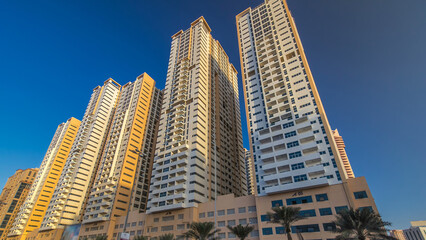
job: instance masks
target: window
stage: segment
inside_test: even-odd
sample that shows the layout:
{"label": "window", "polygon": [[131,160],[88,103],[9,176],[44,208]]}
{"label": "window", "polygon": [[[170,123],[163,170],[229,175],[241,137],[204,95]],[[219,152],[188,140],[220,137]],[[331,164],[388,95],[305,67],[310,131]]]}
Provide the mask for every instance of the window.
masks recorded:
{"label": "window", "polygon": [[322,201],[326,201],[328,200],[328,196],[325,192],[324,194],[319,194],[315,195],[316,197],[316,201],[318,202]]}
{"label": "window", "polygon": [[159,222],[159,218],[154,218],[154,222]]}
{"label": "window", "polygon": [[239,219],[239,224],[243,225],[247,225],[247,219]]}
{"label": "window", "polygon": [[298,163],[296,164],[292,164],[291,166],[292,170],[295,170],[304,168],[304,163]]}
{"label": "window", "polygon": [[331,208],[320,208],[319,211],[321,216],[323,216],[332,215],[332,211]]}
{"label": "window", "polygon": [[292,205],[308,203],[312,202],[312,197],[310,196],[304,196],[306,197],[291,198],[286,200],[287,205]]}
{"label": "window", "polygon": [[335,207],[335,210],[337,214],[343,211],[347,211],[348,209],[348,207],[346,206],[338,206],[340,207]]}
{"label": "window", "polygon": [[299,142],[298,141],[295,141],[287,143],[287,148],[289,148],[299,146]]}
{"label": "window", "polygon": [[301,210],[299,213],[300,216],[307,217],[312,217],[316,216],[315,210],[313,209],[309,210]]}
{"label": "window", "polygon": [[218,221],[218,227],[225,227],[225,221]]}
{"label": "window", "polygon": [[246,212],[246,208],[245,207],[241,207],[239,208],[238,209],[238,213],[245,213]]}
{"label": "window", "polygon": [[228,225],[231,226],[235,226],[236,225],[236,221],[234,220],[228,220]]}
{"label": "window", "polygon": [[252,224],[257,224],[258,222],[256,217],[254,218],[249,218],[249,223]]}
{"label": "window", "polygon": [[359,199],[368,198],[367,193],[365,191],[361,191],[359,192],[354,192],[355,199]]}
{"label": "window", "polygon": [[299,175],[292,177],[294,178],[294,182],[299,182],[308,180],[307,179],[307,175],[305,174],[301,174],[303,175]]}
{"label": "window", "polygon": [[373,211],[373,208],[371,206],[368,206],[364,207],[360,207],[359,210],[362,211],[364,209],[370,209],[368,210]]}
{"label": "window", "polygon": [[168,225],[170,226],[163,226],[161,227],[161,231],[173,231],[173,225]]}
{"label": "window", "polygon": [[289,153],[289,158],[292,159],[297,157],[301,157],[302,155],[300,151],[296,151],[298,152]]}
{"label": "window", "polygon": [[184,218],[184,214],[178,214],[178,219],[183,219]]}
{"label": "window", "polygon": [[283,124],[283,129],[294,126],[294,122],[288,122],[290,123]]}
{"label": "window", "polygon": [[225,210],[220,210],[217,212],[218,216],[222,216],[225,215]]}
{"label": "window", "polygon": [[218,234],[219,238],[220,239],[225,239],[226,237],[226,233],[220,233]]}
{"label": "window", "polygon": [[138,224],[138,226],[142,226],[143,225],[143,221],[139,221]]}
{"label": "window", "polygon": [[324,232],[325,231],[334,231],[336,229],[336,225],[333,223],[323,223]]}
{"label": "window", "polygon": [[151,230],[151,232],[157,232],[158,230],[158,228],[156,227],[152,227]]}
{"label": "window", "polygon": [[268,228],[262,228],[262,234],[265,235],[272,235],[273,233],[272,228],[270,227]]}
{"label": "window", "polygon": [[235,214],[235,209],[227,209],[227,215]]}
{"label": "window", "polygon": [[235,234],[231,232],[228,233],[228,238],[236,238]]}
{"label": "window", "polygon": [[309,225],[303,225],[295,226],[291,227],[291,232],[294,233],[312,232],[318,232],[320,231],[319,226],[318,224],[311,224]]}
{"label": "window", "polygon": [[257,230],[253,230],[250,235],[252,237],[258,237],[259,235],[259,231]]}
{"label": "window", "polygon": [[272,201],[272,207],[276,207],[283,206],[283,201],[281,200],[274,200],[276,201]]}
{"label": "window", "polygon": [[199,218],[205,218],[205,213],[199,213]]}
{"label": "window", "polygon": [[251,212],[256,212],[256,206],[249,206],[248,209],[249,214]]}
{"label": "window", "polygon": [[212,211],[213,212],[208,212],[207,216],[210,217],[214,217],[214,212]]}
{"label": "window", "polygon": [[180,230],[185,229],[185,224],[178,224],[177,226],[177,230]]}
{"label": "window", "polygon": [[289,132],[285,134],[285,138],[290,138],[288,137],[296,136],[296,132],[294,131],[290,131],[292,132]]}
{"label": "window", "polygon": [[261,215],[261,220],[262,222],[269,221],[270,221],[270,219],[269,215],[264,214],[266,215]]}
{"label": "window", "polygon": [[285,234],[285,230],[284,227],[277,227],[275,228],[276,234]]}

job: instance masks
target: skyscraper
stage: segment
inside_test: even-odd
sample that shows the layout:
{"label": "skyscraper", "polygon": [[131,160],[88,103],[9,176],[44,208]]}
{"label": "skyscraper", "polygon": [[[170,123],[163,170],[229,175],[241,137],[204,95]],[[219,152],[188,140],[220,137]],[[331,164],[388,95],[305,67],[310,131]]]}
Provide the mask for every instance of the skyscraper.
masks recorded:
{"label": "skyscraper", "polygon": [[41,222],[48,208],[48,205],[53,195],[53,191],[57,185],[61,174],[65,165],[66,160],[69,155],[71,147],[76,137],[81,122],[74,118],[70,118],[66,122],[59,125],[55,133],[39,169],[38,173],[24,203],[21,207],[9,234],[10,239],[24,239],[28,232],[30,232],[40,227]]}
{"label": "skyscraper", "polygon": [[211,29],[204,18],[200,17],[192,23],[190,28],[184,31],[180,31],[172,36],[172,41],[162,110],[151,183],[148,206],[148,212],[158,211],[195,206],[199,203],[214,199],[216,193],[220,195],[234,192],[237,196],[246,194],[247,190],[244,169],[244,154],[242,144],[242,135],[239,106],[237,72],[230,62],[228,57],[218,41],[211,37]]}
{"label": "skyscraper", "polygon": [[253,167],[253,161],[250,150],[244,149],[245,153],[245,165],[246,171],[247,187],[248,195],[254,195],[256,194],[255,189],[254,170]]}
{"label": "skyscraper", "polygon": [[102,87],[98,86],[93,91],[75,140],[71,148],[70,153],[66,161],[64,169],[60,175],[59,181],[53,193],[53,196],[47,208],[48,209],[41,223],[40,231],[44,231],[63,227],[65,225],[73,224],[81,222],[82,214],[84,210],[88,196],[89,190],[93,182],[99,160],[104,144],[110,123],[119,94],[121,86],[112,79],[107,79]]}
{"label": "skyscraper", "polygon": [[254,159],[258,194],[263,195],[299,189],[337,184],[348,178],[348,173],[343,169],[344,165],[322,104],[312,75],[293,19],[285,1],[279,0],[267,1],[254,9],[248,8],[237,16],[237,25],[242,72],[251,148]]}
{"label": "skyscraper", "polygon": [[13,176],[9,177],[1,193],[0,198],[0,239],[2,240],[6,239],[10,229],[18,213],[21,206],[24,202],[26,198],[32,183],[33,183],[36,175],[39,170],[35,168],[31,168],[33,169],[17,170]]}
{"label": "skyscraper", "polygon": [[[144,73],[134,81],[123,85],[114,115],[95,181],[92,187],[85,213],[83,223],[95,222],[108,220],[112,217],[124,216],[128,210],[129,202],[132,201],[135,208],[144,211],[146,206],[150,181],[150,175],[155,147],[155,133],[158,128],[159,114],[161,106],[162,93],[155,86],[155,82],[148,74]],[[131,194],[133,184],[138,190]]]}

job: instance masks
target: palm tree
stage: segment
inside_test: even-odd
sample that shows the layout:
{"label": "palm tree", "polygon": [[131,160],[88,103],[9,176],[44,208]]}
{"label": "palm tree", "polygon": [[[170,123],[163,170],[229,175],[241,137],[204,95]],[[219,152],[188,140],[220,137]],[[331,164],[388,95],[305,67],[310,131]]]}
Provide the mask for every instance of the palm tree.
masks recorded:
{"label": "palm tree", "polygon": [[148,237],[140,235],[141,236],[136,236],[135,235],[134,240],[148,240]]}
{"label": "palm tree", "polygon": [[212,222],[193,222],[191,225],[190,230],[184,234],[186,237],[193,238],[197,240],[216,240],[220,238],[214,236],[216,233],[220,231],[219,229],[215,229],[214,223]]}
{"label": "palm tree", "polygon": [[291,233],[291,225],[296,222],[305,218],[305,217],[301,216],[300,213],[300,208],[298,207],[289,207],[284,206],[280,207],[276,207],[272,208],[273,212],[269,212],[267,213],[270,219],[269,218],[269,223],[274,223],[279,224],[283,226],[288,240],[292,240]]}
{"label": "palm tree", "polygon": [[160,235],[159,240],[174,240],[174,235],[172,234],[165,234],[161,236]]}
{"label": "palm tree", "polygon": [[340,234],[335,239],[348,239],[352,238],[360,240],[373,239],[395,239],[395,238],[388,236],[386,226],[390,226],[391,223],[383,221],[380,216],[370,209],[366,208],[353,210],[352,208],[349,210],[342,211],[337,214],[336,219],[333,223],[337,226],[335,232]]}
{"label": "palm tree", "polygon": [[248,236],[254,229],[254,227],[247,224],[246,227],[240,224],[234,227],[228,226],[228,229],[234,234],[241,240],[245,240]]}

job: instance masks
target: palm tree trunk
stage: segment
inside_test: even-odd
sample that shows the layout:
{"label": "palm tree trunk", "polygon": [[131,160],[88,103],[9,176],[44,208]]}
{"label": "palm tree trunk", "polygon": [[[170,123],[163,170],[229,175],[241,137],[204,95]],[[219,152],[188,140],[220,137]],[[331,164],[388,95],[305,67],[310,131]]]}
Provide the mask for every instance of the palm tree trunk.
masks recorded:
{"label": "palm tree trunk", "polygon": [[288,228],[286,231],[287,238],[288,240],[292,240],[291,233],[291,232]]}

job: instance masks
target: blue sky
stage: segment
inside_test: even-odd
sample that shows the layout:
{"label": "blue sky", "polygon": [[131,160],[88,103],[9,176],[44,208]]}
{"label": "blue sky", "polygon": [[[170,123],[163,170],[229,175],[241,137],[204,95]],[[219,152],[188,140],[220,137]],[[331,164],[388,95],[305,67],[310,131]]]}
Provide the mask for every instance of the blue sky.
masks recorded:
{"label": "blue sky", "polygon": [[[72,116],[81,119],[93,88],[110,77],[123,84],[136,78],[139,74],[146,72],[157,81],[157,87],[164,89],[171,36],[179,30],[188,28],[192,21],[203,15],[211,26],[213,37],[219,40],[235,66],[240,70],[235,20],[235,15],[250,6],[255,7],[263,1],[224,0],[202,1],[2,1],[0,8],[0,108],[1,112],[0,127],[0,186],[4,186],[7,179],[18,168],[38,167],[46,151],[57,125]],[[366,176],[381,214],[397,228],[409,227],[409,220],[426,220],[426,191],[424,185],[426,181],[426,158],[422,151],[426,148],[425,106],[426,70],[426,13],[426,0],[401,1],[397,0],[287,0],[295,20],[319,91],[332,128],[338,128],[345,141],[347,152],[356,176]],[[248,148],[247,133],[244,114],[243,118],[244,144]]]}

